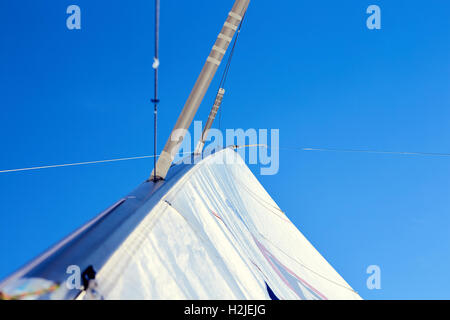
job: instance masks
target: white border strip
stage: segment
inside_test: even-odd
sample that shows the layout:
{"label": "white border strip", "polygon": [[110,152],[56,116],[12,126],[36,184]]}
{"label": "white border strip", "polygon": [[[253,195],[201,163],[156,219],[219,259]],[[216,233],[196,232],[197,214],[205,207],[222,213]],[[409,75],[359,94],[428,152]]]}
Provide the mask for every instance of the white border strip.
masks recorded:
{"label": "white border strip", "polygon": [[223,49],[215,45],[214,45],[212,49],[213,50],[214,50],[224,55],[226,52],[227,51]]}
{"label": "white border strip", "polygon": [[240,21],[242,20],[242,16],[239,15],[234,12],[230,11],[232,12],[229,12],[229,16]]}
{"label": "white border strip", "polygon": [[238,27],[235,25],[231,23],[227,22],[226,23],[225,21],[224,26],[229,28],[235,31],[236,31]]}
{"label": "white border strip", "polygon": [[221,32],[218,36],[219,39],[222,39],[230,43],[231,43],[232,40],[233,39],[227,36],[222,33]]}
{"label": "white border strip", "polygon": [[216,66],[219,66],[221,62],[218,60],[212,57],[208,57],[207,59],[207,63],[208,62],[218,65]]}

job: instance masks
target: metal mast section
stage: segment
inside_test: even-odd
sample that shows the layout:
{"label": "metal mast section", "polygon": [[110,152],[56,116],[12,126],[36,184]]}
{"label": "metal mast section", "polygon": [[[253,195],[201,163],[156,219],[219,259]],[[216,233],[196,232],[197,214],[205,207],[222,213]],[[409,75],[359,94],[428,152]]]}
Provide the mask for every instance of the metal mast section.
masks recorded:
{"label": "metal mast section", "polygon": [[232,40],[249,5],[250,0],[236,0],[219,35],[193,88],[176,123],[151,175],[150,179],[155,181],[165,178],[175,156],[179,149],[180,145],[184,138],[185,134],[190,126],[212,80]]}

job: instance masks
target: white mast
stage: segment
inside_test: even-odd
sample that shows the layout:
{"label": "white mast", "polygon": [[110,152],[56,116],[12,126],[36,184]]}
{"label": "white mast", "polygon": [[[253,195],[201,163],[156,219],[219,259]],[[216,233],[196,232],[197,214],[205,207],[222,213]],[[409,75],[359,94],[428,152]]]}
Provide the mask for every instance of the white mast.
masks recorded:
{"label": "white mast", "polygon": [[197,111],[223,58],[248,7],[250,0],[236,0],[218,37],[194,86],[165,146],[151,175],[150,179],[163,179],[165,178],[175,156],[179,149],[180,145],[184,138],[186,132],[190,126]]}

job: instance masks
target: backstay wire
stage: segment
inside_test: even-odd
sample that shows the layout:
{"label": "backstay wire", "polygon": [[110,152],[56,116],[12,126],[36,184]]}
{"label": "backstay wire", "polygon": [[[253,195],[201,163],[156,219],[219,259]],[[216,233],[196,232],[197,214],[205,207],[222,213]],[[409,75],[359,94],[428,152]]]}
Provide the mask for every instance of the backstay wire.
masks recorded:
{"label": "backstay wire", "polygon": [[[319,147],[315,148],[307,147],[287,147],[273,148],[267,145],[261,144],[249,144],[251,145],[234,146],[234,149],[250,148],[252,147],[265,148],[273,150],[284,150],[312,152],[332,152],[355,153],[367,153],[378,154],[393,155],[416,156],[441,157],[450,157],[450,153],[420,152],[391,151],[373,150],[344,149],[330,148],[325,148]],[[71,163],[48,165],[36,166],[21,168],[0,170],[0,174],[18,172],[65,167],[74,166],[78,166],[125,161],[144,159],[160,157],[157,155],[143,155],[145,156],[140,156],[110,159]],[[193,152],[184,152],[179,155],[184,155],[193,154]]]}

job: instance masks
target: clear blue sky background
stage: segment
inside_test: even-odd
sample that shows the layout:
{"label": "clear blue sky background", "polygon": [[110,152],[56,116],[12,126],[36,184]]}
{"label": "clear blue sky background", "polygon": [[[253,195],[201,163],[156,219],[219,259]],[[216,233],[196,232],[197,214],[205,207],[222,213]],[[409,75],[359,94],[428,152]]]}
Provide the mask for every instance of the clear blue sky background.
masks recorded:
{"label": "clear blue sky background", "polygon": [[[222,128],[279,128],[281,147],[325,147],[405,151],[450,152],[450,35],[450,2],[441,0],[305,1],[286,1],[252,0],[233,63],[223,106]],[[152,105],[153,1],[37,1],[0,1],[0,141],[1,145],[0,170],[32,166],[153,154]],[[257,176],[272,196],[304,234],[346,280],[366,299],[450,299],[450,232],[450,157],[437,157],[290,151],[282,150],[280,157],[280,171],[277,176]],[[0,174],[0,279],[10,273],[132,190],[150,175],[152,159],[128,162],[5,174]],[[163,145],[188,95],[233,1],[193,1],[163,0],[161,23],[161,73],[159,145]],[[82,31],[69,31],[66,27],[66,7],[75,3],[82,8]],[[375,3],[382,8],[382,30],[372,32],[366,28],[366,7]],[[366,268],[373,264],[381,266],[382,290],[369,291],[366,287]],[[197,116],[199,120],[206,120],[218,81],[217,77]]]}

